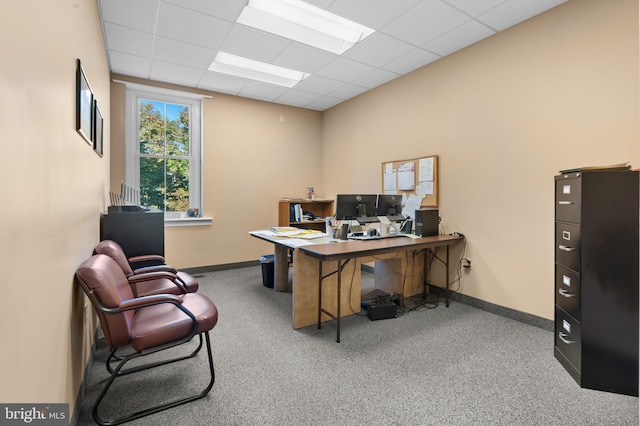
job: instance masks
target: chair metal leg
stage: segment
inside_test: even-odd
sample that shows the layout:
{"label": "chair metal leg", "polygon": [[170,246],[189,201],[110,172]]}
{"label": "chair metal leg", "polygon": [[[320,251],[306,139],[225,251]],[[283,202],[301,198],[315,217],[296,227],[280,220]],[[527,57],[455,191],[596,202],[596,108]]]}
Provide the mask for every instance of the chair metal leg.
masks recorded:
{"label": "chair metal leg", "polygon": [[[135,372],[161,365],[179,361],[187,359],[196,356],[203,346],[203,339],[201,334],[197,337],[199,337],[199,344],[195,350],[191,353],[187,355],[181,356],[164,361],[161,361],[126,370],[120,372],[119,375],[124,375]],[[112,375],[114,371],[111,364],[112,362],[117,361],[121,362],[123,360],[128,356],[124,355],[120,355],[116,354],[117,348],[110,353],[110,354],[106,361],[106,365],[107,371]]]}
{"label": "chair metal leg", "polygon": [[117,425],[143,417],[199,399],[207,395],[214,385],[215,379],[215,374],[210,341],[208,330],[205,335],[210,373],[210,381],[203,391],[195,395],[158,405],[112,420],[104,420],[98,413],[99,407],[103,400],[106,394],[116,378],[126,374],[144,370],[184,359],[190,358],[197,353],[202,345],[202,335],[198,349],[190,355],[162,362],[152,363],[139,367],[130,369],[123,372],[120,371],[127,362],[138,357],[168,349],[177,345],[170,345],[154,350],[145,353],[137,352],[127,355],[123,359],[116,367],[104,387],[94,405],[93,410],[93,417],[97,424],[105,426],[109,425]]}

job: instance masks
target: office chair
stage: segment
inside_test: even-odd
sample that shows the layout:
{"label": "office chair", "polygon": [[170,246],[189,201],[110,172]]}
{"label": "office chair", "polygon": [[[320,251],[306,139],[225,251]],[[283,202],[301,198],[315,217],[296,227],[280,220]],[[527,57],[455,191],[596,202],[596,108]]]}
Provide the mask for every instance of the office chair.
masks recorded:
{"label": "office chair", "polygon": [[[197,293],[189,293],[180,295],[160,294],[136,298],[126,277],[116,262],[107,255],[98,254],[84,261],[77,269],[76,275],[83,290],[90,300],[97,313],[107,343],[111,350],[110,359],[118,348],[128,348],[128,354],[122,357],[95,402],[92,413],[95,421],[101,425],[115,425],[130,421],[202,398],[211,390],[215,381],[215,376],[209,332],[217,325],[218,311],[213,302],[204,295]],[[199,393],[191,396],[183,397],[110,420],[103,419],[98,412],[105,396],[116,378],[128,374],[135,373],[194,357],[197,351],[190,354],[153,362],[124,369],[125,364],[132,360],[173,348],[188,342],[196,335],[205,336],[210,374],[209,384]],[[143,400],[137,387],[132,391],[139,400]]]}
{"label": "office chair", "polygon": [[[93,254],[103,254],[108,256],[115,260],[129,280],[134,290],[134,295],[139,297],[159,293],[170,293],[174,294],[189,293],[193,293],[197,291],[199,285],[197,280],[187,273],[182,271],[178,271],[171,266],[166,264],[163,256],[152,254],[127,258],[125,252],[117,242],[110,240],[103,240],[93,249]],[[134,264],[141,263],[156,262],[157,264],[149,266],[133,269]]]}

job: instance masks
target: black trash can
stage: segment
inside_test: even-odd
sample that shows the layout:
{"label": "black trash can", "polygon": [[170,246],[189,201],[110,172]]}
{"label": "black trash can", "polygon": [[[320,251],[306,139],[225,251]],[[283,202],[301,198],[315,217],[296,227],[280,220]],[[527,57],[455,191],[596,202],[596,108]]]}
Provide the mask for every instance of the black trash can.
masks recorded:
{"label": "black trash can", "polygon": [[263,285],[268,288],[274,288],[274,263],[275,257],[273,254],[269,254],[260,257],[260,261],[262,269],[262,275]]}

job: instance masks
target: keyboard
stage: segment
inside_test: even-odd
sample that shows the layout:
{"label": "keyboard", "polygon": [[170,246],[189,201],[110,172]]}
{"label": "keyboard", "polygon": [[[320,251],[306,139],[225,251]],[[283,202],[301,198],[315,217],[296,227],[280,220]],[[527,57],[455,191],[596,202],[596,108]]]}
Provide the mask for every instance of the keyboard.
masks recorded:
{"label": "keyboard", "polygon": [[405,235],[396,231],[397,232],[391,232],[390,235],[384,237],[379,234],[374,235],[370,235],[366,233],[362,232],[355,232],[347,234],[347,239],[354,240],[373,240],[398,237]]}

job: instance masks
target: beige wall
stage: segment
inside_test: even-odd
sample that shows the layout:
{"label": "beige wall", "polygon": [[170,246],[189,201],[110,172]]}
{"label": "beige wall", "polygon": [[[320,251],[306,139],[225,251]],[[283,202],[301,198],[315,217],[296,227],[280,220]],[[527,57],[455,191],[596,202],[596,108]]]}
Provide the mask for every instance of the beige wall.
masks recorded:
{"label": "beige wall", "polygon": [[562,169],[590,165],[601,165],[629,161],[640,167],[638,105],[638,1],[572,0],[561,6],[328,111],[323,116],[324,183],[327,193],[381,191],[380,163],[435,154],[439,156],[440,211],[445,232],[459,231],[467,236],[467,257],[472,258],[473,269],[463,274],[460,292],[480,299],[550,319],[553,319],[554,255],[554,176]]}
{"label": "beige wall", "polygon": [[[214,219],[211,226],[165,228],[165,253],[168,262],[179,268],[216,265],[258,260],[259,256],[272,251],[272,247],[248,235],[249,230],[266,228],[277,224],[278,201],[283,197],[305,197],[307,186],[314,186],[319,197],[323,196],[322,179],[322,114],[319,112],[208,92],[199,92],[212,97],[203,101],[203,113],[204,215]],[[120,183],[124,178],[124,84],[112,83],[112,111],[117,117],[112,123],[112,143],[113,157],[111,173],[111,184],[114,191],[119,191]],[[184,88],[114,75],[115,79],[184,90]]]}
{"label": "beige wall", "polygon": [[[80,58],[105,120],[109,122],[109,74],[96,2],[71,0],[31,0],[3,3],[0,13],[0,122],[3,157],[0,178],[3,183],[0,213],[0,263],[2,267],[2,308],[0,312],[0,402],[5,403],[70,403],[73,409],[95,328],[90,309],[74,280],[75,269],[91,252],[99,237],[99,214],[106,206],[106,196],[109,173],[109,143],[105,147],[105,156],[100,158],[75,130],[75,84],[76,58]],[[109,126],[105,130],[105,140],[109,140]]]}

